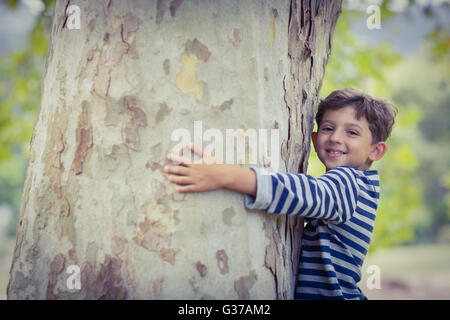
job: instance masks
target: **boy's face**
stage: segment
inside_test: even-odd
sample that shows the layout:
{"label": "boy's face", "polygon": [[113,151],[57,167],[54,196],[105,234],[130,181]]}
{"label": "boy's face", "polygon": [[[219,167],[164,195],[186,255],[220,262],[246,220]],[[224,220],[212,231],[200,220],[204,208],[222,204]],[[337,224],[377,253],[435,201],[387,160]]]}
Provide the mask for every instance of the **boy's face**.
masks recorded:
{"label": "boy's face", "polygon": [[312,136],[314,147],[319,158],[325,166],[327,171],[339,166],[352,166],[363,171],[367,170],[370,166],[370,161],[380,160],[388,148],[384,142],[372,143],[372,135],[367,121],[364,116],[357,120],[355,110],[351,105],[337,110],[329,110],[324,113],[322,121],[317,133],[315,132]]}

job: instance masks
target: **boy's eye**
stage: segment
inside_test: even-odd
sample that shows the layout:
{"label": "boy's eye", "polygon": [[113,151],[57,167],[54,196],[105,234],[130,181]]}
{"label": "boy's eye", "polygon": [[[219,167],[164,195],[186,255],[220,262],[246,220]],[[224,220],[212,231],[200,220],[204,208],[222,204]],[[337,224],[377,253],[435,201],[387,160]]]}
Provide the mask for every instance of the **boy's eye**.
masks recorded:
{"label": "boy's eye", "polygon": [[331,131],[334,130],[330,127],[324,127],[320,130],[325,131]]}
{"label": "boy's eye", "polygon": [[351,135],[358,135],[360,134],[356,131],[351,130],[347,132]]}

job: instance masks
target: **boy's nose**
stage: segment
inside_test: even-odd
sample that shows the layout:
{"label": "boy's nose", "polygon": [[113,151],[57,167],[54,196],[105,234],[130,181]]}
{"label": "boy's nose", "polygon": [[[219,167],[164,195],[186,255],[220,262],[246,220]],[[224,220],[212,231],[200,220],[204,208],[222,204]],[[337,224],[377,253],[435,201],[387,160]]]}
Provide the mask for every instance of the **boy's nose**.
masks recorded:
{"label": "boy's nose", "polygon": [[336,130],[337,131],[334,131],[332,135],[330,137],[330,141],[336,143],[342,143],[342,138],[341,133]]}

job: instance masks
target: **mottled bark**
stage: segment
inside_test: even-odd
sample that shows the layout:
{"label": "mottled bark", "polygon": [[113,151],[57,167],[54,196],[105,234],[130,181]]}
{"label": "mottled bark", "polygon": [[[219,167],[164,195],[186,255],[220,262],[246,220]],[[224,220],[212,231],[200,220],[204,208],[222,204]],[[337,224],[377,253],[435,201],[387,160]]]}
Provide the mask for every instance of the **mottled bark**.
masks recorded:
{"label": "mottled bark", "polygon": [[[172,149],[171,133],[179,127],[192,131],[193,121],[202,120],[204,130],[217,127],[225,136],[225,129],[275,128],[280,130],[280,171],[297,172],[306,170],[314,109],[331,46],[332,33],[340,11],[340,1],[165,1],[70,1],[81,8],[81,30],[67,29],[65,12],[69,1],[56,1],[41,104],[31,143],[31,150],[17,231],[17,237],[7,294],[10,299],[292,299],[303,223],[301,219],[249,211],[244,208],[242,195],[224,190],[186,195],[175,193],[162,171],[166,154]],[[73,264],[81,270],[81,289],[68,288],[68,268]]]}

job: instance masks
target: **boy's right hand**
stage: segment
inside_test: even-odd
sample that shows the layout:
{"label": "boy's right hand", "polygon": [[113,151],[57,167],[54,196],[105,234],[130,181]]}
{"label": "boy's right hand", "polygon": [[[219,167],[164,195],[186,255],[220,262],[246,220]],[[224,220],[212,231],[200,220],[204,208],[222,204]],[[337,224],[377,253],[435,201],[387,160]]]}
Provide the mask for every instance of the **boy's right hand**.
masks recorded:
{"label": "boy's right hand", "polygon": [[224,164],[212,154],[197,146],[189,144],[189,148],[195,153],[202,157],[200,160],[194,161],[188,158],[172,154],[168,155],[167,159],[180,163],[177,165],[169,165],[164,168],[164,172],[169,173],[169,181],[178,185],[175,190],[178,192],[195,192],[210,191],[221,188],[225,188],[242,193],[256,196],[257,190],[257,186],[256,175],[254,171],[242,168],[229,164]]}
{"label": "boy's right hand", "polygon": [[210,191],[224,187],[224,178],[225,170],[223,163],[212,154],[197,146],[190,144],[187,146],[195,153],[202,157],[200,158],[202,159],[193,161],[188,158],[173,154],[169,154],[167,158],[172,161],[180,163],[177,165],[169,165],[164,168],[165,173],[169,173],[168,180],[173,183],[177,184],[176,191],[179,192],[195,192]]}

